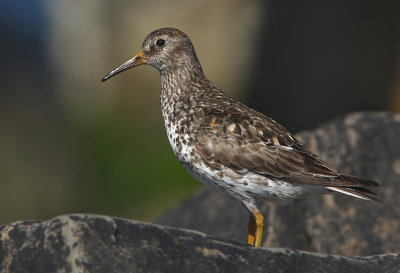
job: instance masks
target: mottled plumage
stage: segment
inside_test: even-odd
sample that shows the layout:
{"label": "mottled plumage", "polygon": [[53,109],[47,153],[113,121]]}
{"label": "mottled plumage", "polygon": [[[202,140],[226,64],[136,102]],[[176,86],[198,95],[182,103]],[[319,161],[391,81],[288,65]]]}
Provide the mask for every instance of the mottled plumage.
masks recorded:
{"label": "mottled plumage", "polygon": [[376,182],[340,173],[330,167],[296,140],[285,128],[270,118],[244,105],[228,96],[222,89],[216,87],[204,74],[192,44],[188,37],[179,30],[171,28],[163,28],[150,33],[146,38],[139,54],[104,77],[103,81],[129,68],[146,63],[158,69],[161,76],[161,107],[169,141],[176,156],[188,172],[203,183],[215,187],[232,198],[242,202],[251,214],[248,225],[249,235],[249,243],[259,246],[261,242],[263,219],[256,206],[256,200],[264,200],[298,198],[313,194],[335,191],[369,200],[377,200],[374,193],[365,188],[379,186]]}

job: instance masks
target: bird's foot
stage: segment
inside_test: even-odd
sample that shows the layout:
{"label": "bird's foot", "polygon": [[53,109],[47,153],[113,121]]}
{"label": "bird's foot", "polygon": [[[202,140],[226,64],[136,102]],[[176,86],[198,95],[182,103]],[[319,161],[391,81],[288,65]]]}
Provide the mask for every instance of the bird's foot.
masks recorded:
{"label": "bird's foot", "polygon": [[261,245],[264,222],[264,219],[260,212],[256,209],[253,209],[251,215],[250,215],[247,227],[248,227],[248,242],[250,245],[254,245],[256,247],[260,247]]}

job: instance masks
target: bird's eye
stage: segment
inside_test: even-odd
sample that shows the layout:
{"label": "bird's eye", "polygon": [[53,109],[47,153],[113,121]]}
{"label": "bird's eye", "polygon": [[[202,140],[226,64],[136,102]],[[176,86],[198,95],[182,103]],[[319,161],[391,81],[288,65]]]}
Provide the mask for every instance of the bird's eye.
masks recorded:
{"label": "bird's eye", "polygon": [[161,47],[165,45],[165,40],[163,39],[159,39],[156,41],[156,45],[159,47]]}

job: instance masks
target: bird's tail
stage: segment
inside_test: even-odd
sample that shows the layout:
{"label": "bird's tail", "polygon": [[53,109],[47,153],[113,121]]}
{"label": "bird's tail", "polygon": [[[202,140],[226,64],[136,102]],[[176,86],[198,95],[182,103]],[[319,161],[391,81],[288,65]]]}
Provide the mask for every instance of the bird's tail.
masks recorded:
{"label": "bird's tail", "polygon": [[376,197],[376,193],[375,193],[365,187],[377,187],[380,185],[379,184],[373,181],[362,178],[357,177],[348,175],[343,175],[343,173],[340,177],[340,178],[346,181],[358,182],[359,186],[347,186],[349,187],[341,186],[335,186],[327,187],[328,189],[348,195],[362,199],[367,200],[371,200],[379,202],[383,202],[381,200]]}
{"label": "bird's tail", "polygon": [[365,188],[359,187],[357,188],[353,187],[327,187],[328,189],[348,195],[362,199],[367,200],[371,200],[379,202],[383,202],[381,200],[377,198],[375,193]]}

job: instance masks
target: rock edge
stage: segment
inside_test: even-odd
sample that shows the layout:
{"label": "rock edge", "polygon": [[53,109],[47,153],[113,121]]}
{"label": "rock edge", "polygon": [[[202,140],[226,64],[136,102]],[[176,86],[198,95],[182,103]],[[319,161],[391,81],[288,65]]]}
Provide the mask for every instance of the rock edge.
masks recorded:
{"label": "rock edge", "polygon": [[254,248],[240,242],[212,237],[200,232],[105,216],[86,214],[69,214],[56,217],[47,221],[21,221],[0,227],[1,238],[0,257],[0,272],[115,272],[278,272],[399,272],[400,257],[397,253],[364,257],[351,257],[323,254],[279,248]]}

